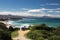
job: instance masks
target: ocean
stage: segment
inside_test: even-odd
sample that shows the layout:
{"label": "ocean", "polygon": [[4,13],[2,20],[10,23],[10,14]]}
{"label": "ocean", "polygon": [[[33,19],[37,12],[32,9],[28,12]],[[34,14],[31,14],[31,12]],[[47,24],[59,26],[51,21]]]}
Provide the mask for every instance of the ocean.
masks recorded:
{"label": "ocean", "polygon": [[24,26],[28,27],[30,25],[34,25],[41,24],[45,24],[49,26],[50,27],[56,27],[60,26],[60,18],[22,18],[24,19],[16,20],[9,20],[8,23],[13,25],[17,27],[24,27]]}

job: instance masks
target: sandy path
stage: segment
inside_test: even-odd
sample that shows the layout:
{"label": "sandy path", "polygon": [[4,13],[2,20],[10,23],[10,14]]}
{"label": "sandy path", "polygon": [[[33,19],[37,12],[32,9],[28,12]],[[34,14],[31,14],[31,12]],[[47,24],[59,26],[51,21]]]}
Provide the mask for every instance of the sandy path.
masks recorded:
{"label": "sandy path", "polygon": [[23,36],[30,31],[28,30],[24,31],[20,30],[19,32],[19,36],[23,35],[21,36]]}
{"label": "sandy path", "polygon": [[29,40],[31,39],[27,39],[24,35],[30,31],[28,30],[24,31],[20,30],[18,31],[19,35],[19,36],[15,38],[12,39],[15,40]]}

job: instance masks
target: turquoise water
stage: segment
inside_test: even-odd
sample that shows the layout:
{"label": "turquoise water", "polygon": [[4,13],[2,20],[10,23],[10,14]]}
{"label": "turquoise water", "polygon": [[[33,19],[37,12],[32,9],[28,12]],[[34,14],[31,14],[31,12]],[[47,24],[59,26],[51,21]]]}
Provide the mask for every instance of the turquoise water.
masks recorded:
{"label": "turquoise water", "polygon": [[55,27],[60,26],[60,18],[37,18],[33,19],[26,18],[19,20],[10,20],[9,22],[14,25],[17,26],[21,27],[31,25],[40,24],[44,24],[42,23],[49,25],[47,26]]}

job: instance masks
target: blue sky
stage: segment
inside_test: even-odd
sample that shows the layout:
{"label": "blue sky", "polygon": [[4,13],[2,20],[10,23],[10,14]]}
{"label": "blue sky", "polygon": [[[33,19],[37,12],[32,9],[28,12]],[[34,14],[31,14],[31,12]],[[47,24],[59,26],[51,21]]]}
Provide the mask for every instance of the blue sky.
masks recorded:
{"label": "blue sky", "polygon": [[60,0],[0,0],[0,15],[3,14],[7,15],[8,14],[16,15],[25,16],[38,16],[36,17],[47,16],[56,17],[60,17]]}

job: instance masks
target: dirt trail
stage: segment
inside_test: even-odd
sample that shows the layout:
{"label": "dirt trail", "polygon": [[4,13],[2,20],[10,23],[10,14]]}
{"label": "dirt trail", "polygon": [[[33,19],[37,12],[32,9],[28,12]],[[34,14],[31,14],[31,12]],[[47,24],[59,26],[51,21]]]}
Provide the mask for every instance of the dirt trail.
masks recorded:
{"label": "dirt trail", "polygon": [[30,31],[28,30],[24,31],[20,30],[18,31],[19,35],[19,36],[15,38],[12,39],[15,40],[31,40],[27,38],[24,36],[24,35]]}

